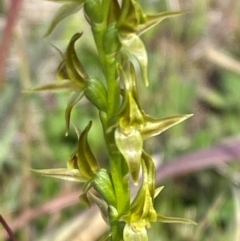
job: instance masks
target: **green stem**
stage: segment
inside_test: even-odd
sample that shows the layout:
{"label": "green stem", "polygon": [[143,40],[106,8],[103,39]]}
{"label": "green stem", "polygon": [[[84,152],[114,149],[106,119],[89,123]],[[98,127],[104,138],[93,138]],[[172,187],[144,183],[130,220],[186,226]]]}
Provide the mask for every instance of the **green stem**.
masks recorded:
{"label": "green stem", "polygon": [[[92,31],[99,56],[102,65],[106,80],[108,89],[108,101],[107,105],[108,107],[106,115],[101,117],[105,135],[105,140],[108,149],[110,162],[110,171],[113,183],[116,200],[116,208],[118,213],[118,217],[129,210],[130,206],[130,198],[129,183],[126,177],[127,171],[127,166],[122,156],[116,147],[114,135],[114,131],[107,133],[108,128],[111,121],[113,117],[117,114],[119,110],[120,98],[120,91],[119,76],[117,68],[117,63],[115,54],[113,55],[107,55],[104,49],[104,41],[106,41],[106,31],[108,27],[108,18],[112,0],[103,0],[102,4],[103,14],[104,19],[102,23],[93,27]],[[112,232],[111,241],[118,241],[122,240],[122,233],[123,229],[122,227],[122,223],[115,218],[112,219],[114,220],[110,220],[111,226],[111,234]]]}
{"label": "green stem", "polygon": [[107,110],[108,120],[110,120],[115,116],[119,110],[120,92],[120,88],[118,80],[119,77],[117,75],[117,66],[116,62],[115,57],[111,58],[106,57],[106,77],[108,88],[108,112]]}
{"label": "green stem", "polygon": [[102,4],[103,14],[103,22],[106,27],[107,25],[107,23],[110,9],[111,5],[111,1],[113,0],[103,0]]}
{"label": "green stem", "polygon": [[102,65],[104,71],[105,61],[105,56],[103,44],[104,33],[106,28],[104,25],[105,24],[99,24],[92,27],[92,32],[97,49],[101,64],[103,64]]}
{"label": "green stem", "polygon": [[111,241],[119,241],[123,240],[122,233],[120,230],[118,225],[113,223],[111,223]]}
{"label": "green stem", "polygon": [[115,190],[116,202],[116,207],[118,211],[119,215],[121,215],[128,210],[129,210],[130,204],[130,200],[129,183],[126,177],[125,177],[127,173],[126,171],[127,169],[126,164],[121,155],[118,151],[114,152],[111,152],[110,155],[111,155],[110,160],[110,166],[112,178]]}
{"label": "green stem", "polygon": [[[107,124],[108,120],[106,114],[100,111],[100,117],[104,131],[105,135],[104,135],[108,150],[110,158],[110,171],[113,183],[116,200],[116,207],[118,214],[117,218],[128,211],[130,207],[130,195],[129,182],[126,176],[128,172],[127,165],[122,156],[115,145],[114,132],[107,133]],[[122,234],[123,230],[122,223],[115,218],[110,220],[111,226],[111,234],[112,232],[111,241],[118,241],[122,240]]]}

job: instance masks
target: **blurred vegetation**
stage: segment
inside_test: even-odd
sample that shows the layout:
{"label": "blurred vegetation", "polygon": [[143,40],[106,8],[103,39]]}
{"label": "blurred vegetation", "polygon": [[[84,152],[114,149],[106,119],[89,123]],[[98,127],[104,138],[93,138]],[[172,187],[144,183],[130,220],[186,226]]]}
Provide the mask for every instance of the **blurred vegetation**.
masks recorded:
{"label": "blurred vegetation", "polygon": [[[65,209],[58,208],[49,215],[50,211],[40,213],[34,219],[25,222],[27,213],[36,210],[44,204],[68,195],[80,189],[78,185],[58,180],[38,176],[30,172],[30,167],[41,168],[64,167],[66,161],[72,153],[77,138],[73,132],[65,138],[64,112],[68,93],[25,94],[22,90],[55,80],[55,72],[61,57],[50,43],[65,51],[68,40],[74,33],[84,31],[83,37],[79,44],[84,45],[79,53],[85,67],[100,74],[96,66],[96,56],[89,33],[89,29],[85,29],[83,16],[79,13],[63,21],[48,39],[43,39],[42,36],[59,4],[42,1],[24,1],[14,32],[10,51],[5,70],[6,80],[1,94],[0,117],[0,214],[8,221],[10,226],[21,217],[25,225],[19,229],[14,229],[19,240],[65,240],[58,238],[50,238],[50,234],[64,230],[62,225],[70,223],[73,217],[81,213],[82,205],[77,203]],[[141,93],[141,101],[146,111],[158,117],[176,114],[195,113],[192,118],[148,142],[146,149],[163,157],[160,161],[165,162],[180,155],[215,145],[227,138],[239,135],[240,129],[240,47],[240,1],[230,0],[215,0],[191,1],[173,0],[165,1],[141,0],[149,12],[184,9],[191,11],[184,16],[164,21],[160,26],[144,36],[149,56],[150,87]],[[239,240],[240,224],[240,186],[233,185],[230,177],[226,179],[213,170],[206,170],[166,180],[162,183],[165,187],[162,194],[156,200],[160,212],[168,215],[184,217],[195,220],[200,224],[196,226],[155,224],[149,240],[199,241],[218,240]],[[102,144],[102,134],[95,109],[89,106],[87,100],[80,103],[85,106],[73,111],[73,119],[82,129],[91,118],[94,124],[89,137],[94,144],[93,148],[103,162],[105,158],[105,148]],[[0,34],[3,30],[8,11],[8,1],[3,1],[0,5]],[[0,240],[8,240],[3,229],[0,224]],[[240,170],[240,165],[235,165],[234,170]],[[94,240],[89,237],[86,241]]]}

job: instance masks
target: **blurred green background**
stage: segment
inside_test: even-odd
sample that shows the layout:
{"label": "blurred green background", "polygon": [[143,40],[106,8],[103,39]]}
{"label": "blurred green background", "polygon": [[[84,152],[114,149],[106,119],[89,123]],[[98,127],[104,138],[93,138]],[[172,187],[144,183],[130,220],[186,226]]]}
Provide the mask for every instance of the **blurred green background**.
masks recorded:
{"label": "blurred green background", "polygon": [[[52,240],[56,241],[73,240],[93,241],[107,229],[92,209],[89,213],[82,213],[85,207],[78,202],[81,187],[76,184],[39,176],[31,172],[29,168],[52,168],[63,167],[75,148],[77,138],[73,130],[65,137],[64,111],[70,93],[53,93],[27,94],[22,91],[37,85],[49,83],[56,80],[55,73],[61,58],[51,43],[64,52],[69,40],[74,33],[83,31],[83,37],[77,44],[78,53],[84,65],[92,75],[101,75],[91,34],[81,13],[76,14],[63,21],[47,39],[42,37],[50,21],[60,4],[44,1],[36,1],[24,0],[17,18],[4,71],[5,81],[1,81],[0,128],[0,213],[11,226],[19,240]],[[178,114],[194,113],[193,117],[159,136],[148,141],[145,147],[149,152],[158,156],[158,163],[166,163],[173,158],[205,148],[210,148],[228,138],[239,138],[240,128],[240,1],[232,0],[204,0],[200,1],[168,0],[141,0],[143,7],[150,13],[168,10],[191,10],[186,15],[173,19],[166,20],[143,36],[149,56],[150,87],[146,89],[139,83],[141,103],[147,113],[160,117]],[[149,240],[173,241],[233,241],[240,241],[240,182],[233,182],[231,175],[227,178],[220,175],[214,168],[167,179],[158,184],[166,186],[155,202],[159,212],[169,216],[178,216],[192,219],[200,224],[196,226],[165,224],[153,224]],[[106,163],[106,159],[101,128],[96,110],[83,99],[72,112],[73,122],[83,129],[91,118],[94,123],[89,139],[95,154],[102,163]],[[0,37],[3,35],[9,12],[10,1],[5,0],[0,3]],[[0,240],[8,240],[3,228],[0,224]],[[235,165],[231,164],[237,175],[240,167],[236,160]]]}

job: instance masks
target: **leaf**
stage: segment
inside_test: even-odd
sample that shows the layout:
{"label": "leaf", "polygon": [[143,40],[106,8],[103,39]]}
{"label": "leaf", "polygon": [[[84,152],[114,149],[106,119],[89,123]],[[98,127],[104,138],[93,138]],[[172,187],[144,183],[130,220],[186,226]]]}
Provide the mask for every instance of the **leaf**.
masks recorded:
{"label": "leaf", "polygon": [[69,132],[70,124],[71,113],[72,109],[74,106],[75,105],[81,100],[84,94],[84,92],[82,91],[78,92],[75,92],[71,97],[68,102],[67,107],[65,111],[66,130],[66,131],[65,135],[67,136]]}
{"label": "leaf", "polygon": [[171,12],[167,11],[169,12],[162,12],[158,14],[154,15],[147,15],[147,22],[145,24],[139,25],[138,30],[138,35],[140,35],[142,34],[156,25],[165,19],[173,17],[176,17],[184,14],[188,12],[180,11],[175,11]]}
{"label": "leaf", "polygon": [[191,220],[183,218],[173,217],[168,217],[158,214],[157,215],[157,220],[158,222],[169,223],[176,223],[191,224],[197,225],[197,223]]}
{"label": "leaf", "polygon": [[62,179],[70,181],[82,182],[86,182],[87,181],[80,173],[78,169],[59,168],[58,168],[56,169],[38,169],[40,170],[35,169],[31,169],[33,172],[46,176]]}
{"label": "leaf", "polygon": [[44,37],[46,37],[50,35],[57,25],[60,22],[67,17],[79,11],[83,6],[83,1],[79,2],[75,2],[67,3],[60,7],[60,8],[55,15],[49,27],[44,35]]}

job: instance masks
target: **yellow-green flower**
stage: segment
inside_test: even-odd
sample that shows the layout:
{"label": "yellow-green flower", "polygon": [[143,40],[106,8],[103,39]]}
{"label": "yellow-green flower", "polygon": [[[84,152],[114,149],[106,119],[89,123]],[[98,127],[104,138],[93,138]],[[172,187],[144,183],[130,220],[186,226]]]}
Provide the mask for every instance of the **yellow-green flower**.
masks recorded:
{"label": "yellow-green flower", "polygon": [[139,104],[137,95],[134,70],[131,64],[130,71],[128,79],[125,75],[125,89],[123,109],[118,119],[118,125],[115,131],[115,138],[116,144],[119,150],[124,157],[127,163],[133,180],[136,185],[138,183],[138,179],[141,163],[141,159],[143,143],[144,140],[157,135],[161,133],[171,127],[183,121],[192,115],[181,115],[163,118],[153,118],[146,114],[141,108]]}
{"label": "yellow-green flower", "polygon": [[154,164],[151,157],[147,153],[143,152],[141,159],[142,165],[143,177],[143,181],[139,190],[137,194],[130,207],[130,211],[119,219],[126,222],[124,229],[124,241],[130,241],[134,240],[141,241],[148,241],[147,229],[151,227],[151,223],[154,222],[183,223],[190,224],[197,224],[190,220],[186,219],[171,217],[166,217],[162,215],[158,214],[154,208],[153,202],[155,197],[160,193],[163,188],[164,187],[160,187],[155,190],[155,169]]}

